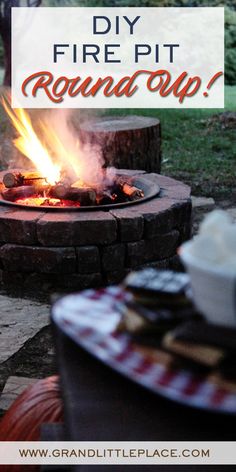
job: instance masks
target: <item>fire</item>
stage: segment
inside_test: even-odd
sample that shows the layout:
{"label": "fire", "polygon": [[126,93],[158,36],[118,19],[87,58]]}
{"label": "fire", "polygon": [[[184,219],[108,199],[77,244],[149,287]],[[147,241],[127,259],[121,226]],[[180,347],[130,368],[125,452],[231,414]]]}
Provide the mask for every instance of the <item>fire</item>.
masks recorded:
{"label": "fire", "polygon": [[[78,156],[80,151],[79,140],[74,144],[77,152],[76,153],[71,150],[68,151],[55,130],[52,123],[43,120],[39,121],[39,126],[42,132],[44,144],[41,141],[34,129],[29,115],[24,109],[20,108],[12,109],[8,100],[2,98],[2,102],[5,110],[6,111],[19,135],[14,141],[16,148],[23,154],[28,157],[42,176],[44,176],[49,184],[53,185],[60,181],[63,170],[67,168],[69,174],[73,171],[76,180],[80,179],[82,186],[82,182],[80,178],[80,168]],[[57,157],[58,162],[54,162],[55,156]]]}
{"label": "fire", "polygon": [[8,101],[2,98],[2,102],[5,110],[9,116],[16,130],[18,131],[19,135],[14,141],[15,146],[27,157],[31,160],[35,167],[40,173],[40,174],[46,178],[48,183],[52,185],[60,180],[60,167],[58,164],[54,163],[46,148],[42,144],[35,132],[29,115],[25,110],[20,108],[12,110]]}
{"label": "fire", "polygon": [[42,197],[37,196],[33,196],[33,197],[18,199],[16,201],[17,204],[29,206],[42,206],[59,207],[57,206],[63,207],[67,207],[69,206],[80,207],[80,203],[78,202],[73,202],[54,198]]}
{"label": "fire", "polygon": [[131,181],[118,174],[114,168],[105,166],[102,150],[98,144],[79,138],[80,134],[76,125],[78,116],[72,116],[71,112],[65,109],[55,112],[48,111],[38,114],[32,121],[30,116],[23,108],[11,109],[9,97],[2,98],[3,106],[18,134],[17,138],[13,141],[17,149],[28,158],[31,164],[30,170],[26,164],[25,168],[10,169],[2,174],[2,182],[0,179],[0,196],[4,201],[32,207],[94,207],[100,205],[112,205],[117,202],[121,204],[144,197],[143,190],[133,185]]}
{"label": "fire", "polygon": [[7,95],[2,101],[5,110],[10,118],[13,125],[18,133],[18,137],[13,142],[17,149],[28,158],[33,166],[46,181],[47,184],[54,185],[61,182],[65,182],[69,185],[80,188],[89,186],[95,188],[103,186],[104,182],[104,175],[103,166],[104,162],[101,150],[98,145],[87,143],[81,143],[78,134],[78,130],[74,127],[73,120],[74,116],[70,110],[63,109],[54,111],[46,111],[37,116],[35,124],[31,120],[29,114],[23,108],[12,109],[10,103],[10,99]]}

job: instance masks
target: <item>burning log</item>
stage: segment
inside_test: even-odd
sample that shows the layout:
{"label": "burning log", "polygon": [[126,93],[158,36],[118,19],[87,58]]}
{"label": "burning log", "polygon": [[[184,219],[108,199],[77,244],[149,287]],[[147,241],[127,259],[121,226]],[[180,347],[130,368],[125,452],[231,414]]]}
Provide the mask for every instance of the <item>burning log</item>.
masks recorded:
{"label": "burning log", "polygon": [[94,189],[90,188],[84,188],[68,187],[62,184],[59,184],[53,187],[52,187],[49,193],[51,197],[56,198],[67,200],[76,201],[80,203],[81,205],[86,206],[96,205],[96,193]]}
{"label": "burning log", "polygon": [[121,178],[118,178],[117,181],[117,183],[119,187],[126,196],[131,200],[139,199],[140,198],[144,197],[144,193],[143,190],[123,180],[125,179]]}
{"label": "burning log", "polygon": [[104,191],[102,194],[98,194],[96,200],[98,205],[109,205],[114,203],[115,200],[116,202],[117,196],[116,194],[111,194],[108,192]]}
{"label": "burning log", "polygon": [[64,199],[66,195],[70,189],[70,187],[68,187],[62,184],[58,184],[54,186],[53,186],[50,191],[50,196],[52,196],[54,198]]}
{"label": "burning log", "polygon": [[122,186],[122,190],[124,193],[124,194],[128,196],[131,200],[140,198],[144,197],[144,192],[140,189],[127,183],[124,183]]}
{"label": "burning log", "polygon": [[48,185],[39,185],[39,183],[36,184],[38,185],[26,185],[9,188],[6,190],[2,190],[1,192],[2,196],[5,200],[14,202],[15,201],[19,199],[28,198],[36,195],[45,197],[51,187]]}
{"label": "burning log", "polygon": [[45,177],[43,177],[37,172],[24,172],[24,175],[20,172],[15,171],[11,171],[11,172],[6,173],[3,178],[3,184],[4,184],[6,188],[11,188],[25,186],[30,186],[32,185],[37,186],[41,186],[43,181],[47,182],[46,181]]}
{"label": "burning log", "polygon": [[10,173],[6,173],[3,178],[3,182],[6,188],[10,188],[19,186],[23,185],[23,181],[22,174],[19,172],[8,172]]}
{"label": "burning log", "polygon": [[12,188],[7,189],[9,190],[3,190],[2,192],[3,199],[11,202],[15,202],[18,199],[23,198],[27,198],[33,196],[35,193],[35,188],[36,187],[27,185],[28,186],[20,186]]}

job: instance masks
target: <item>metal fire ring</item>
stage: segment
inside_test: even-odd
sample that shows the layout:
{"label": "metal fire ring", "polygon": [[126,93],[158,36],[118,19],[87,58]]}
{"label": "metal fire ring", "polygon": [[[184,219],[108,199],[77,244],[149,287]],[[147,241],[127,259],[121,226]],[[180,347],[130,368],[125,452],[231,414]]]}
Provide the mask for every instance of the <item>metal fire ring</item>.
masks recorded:
{"label": "metal fire ring", "polygon": [[[122,172],[122,173],[117,172],[117,175],[126,178],[134,185],[141,189],[144,193],[144,197],[142,197],[136,200],[121,203],[102,205],[83,206],[79,207],[71,206],[62,207],[42,205],[42,206],[33,205],[31,206],[8,201],[4,199],[0,192],[0,204],[16,208],[23,208],[26,210],[32,210],[32,209],[40,211],[44,210],[55,211],[100,211],[104,211],[112,209],[123,208],[133,205],[136,205],[147,201],[155,197],[160,193],[160,189],[159,185],[151,180],[145,175],[141,175],[131,176]],[[6,171],[4,172],[0,172],[0,179],[4,175]]]}

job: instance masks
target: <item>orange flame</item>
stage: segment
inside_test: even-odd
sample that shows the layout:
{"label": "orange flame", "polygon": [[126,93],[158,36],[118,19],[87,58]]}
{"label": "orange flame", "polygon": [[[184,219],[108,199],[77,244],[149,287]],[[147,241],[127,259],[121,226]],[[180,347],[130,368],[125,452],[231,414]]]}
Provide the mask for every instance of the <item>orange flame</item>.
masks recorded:
{"label": "orange flame", "polygon": [[19,135],[14,141],[14,143],[18,150],[31,160],[34,165],[41,175],[46,178],[49,184],[53,185],[60,180],[60,165],[53,162],[53,161],[47,150],[43,145],[37,136],[32,125],[30,117],[26,111],[20,108],[12,110],[9,101],[3,98],[1,99],[5,110],[9,116],[16,130],[18,131]]}
{"label": "orange flame", "polygon": [[35,129],[27,112],[21,108],[12,109],[10,103],[10,99],[7,95],[2,101],[5,110],[19,135],[14,141],[14,144],[20,152],[30,159],[36,170],[46,179],[48,184],[53,185],[65,178],[72,185],[78,187],[103,185],[104,174],[103,169],[104,160],[99,146],[81,143],[76,128],[73,126],[72,115],[67,109],[56,110],[57,113],[47,112],[37,117],[37,128]]}

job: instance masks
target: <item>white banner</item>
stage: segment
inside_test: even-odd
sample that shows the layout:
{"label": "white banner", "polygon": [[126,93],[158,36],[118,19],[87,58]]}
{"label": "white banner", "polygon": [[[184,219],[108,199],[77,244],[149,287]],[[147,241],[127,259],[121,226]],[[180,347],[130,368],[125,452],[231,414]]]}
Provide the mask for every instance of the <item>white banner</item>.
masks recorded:
{"label": "white banner", "polygon": [[39,108],[207,108],[224,107],[224,8],[12,8],[12,107]]}
{"label": "white banner", "polygon": [[219,464],[230,465],[236,465],[236,442],[0,442],[0,463],[14,465],[14,464],[67,465],[78,465],[76,464],[97,465],[159,465],[157,464],[174,465],[215,465]]}

